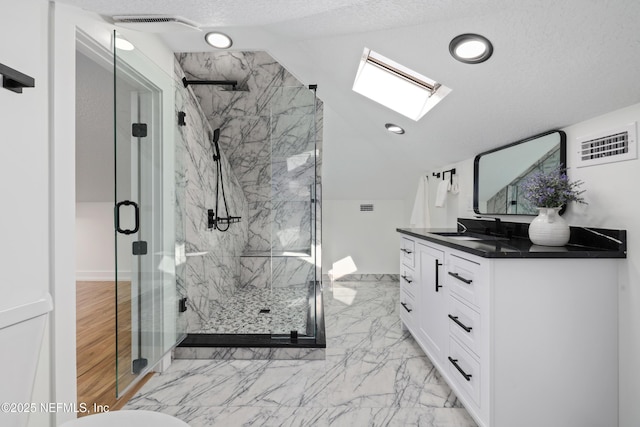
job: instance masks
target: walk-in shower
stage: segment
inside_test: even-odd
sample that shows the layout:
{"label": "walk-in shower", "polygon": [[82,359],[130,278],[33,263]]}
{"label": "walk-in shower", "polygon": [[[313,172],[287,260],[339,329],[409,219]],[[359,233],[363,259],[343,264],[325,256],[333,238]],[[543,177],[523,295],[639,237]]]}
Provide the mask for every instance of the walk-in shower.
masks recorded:
{"label": "walk-in shower", "polygon": [[[321,192],[320,172],[322,108],[314,86],[304,86],[265,52],[181,53],[176,63],[176,80],[184,83],[176,92],[176,114],[185,118],[184,126],[179,126],[177,161],[177,188],[178,240],[184,244],[184,261],[178,269],[179,290],[186,299],[185,326],[188,335],[183,346],[216,345],[231,345],[238,342],[266,345],[291,344],[323,345],[318,313]],[[233,80],[235,85],[219,84]]]}

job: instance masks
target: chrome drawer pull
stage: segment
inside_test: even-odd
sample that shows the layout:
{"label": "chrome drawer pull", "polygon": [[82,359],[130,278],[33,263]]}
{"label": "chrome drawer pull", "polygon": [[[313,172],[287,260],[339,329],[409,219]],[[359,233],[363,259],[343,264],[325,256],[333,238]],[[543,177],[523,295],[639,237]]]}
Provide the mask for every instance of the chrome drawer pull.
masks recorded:
{"label": "chrome drawer pull", "polygon": [[404,248],[399,249],[403,252],[407,254],[411,254],[413,252]]}
{"label": "chrome drawer pull", "polygon": [[402,302],[401,303],[402,307],[403,306],[406,311],[410,313],[410,312],[414,310],[408,308],[406,303]]}
{"label": "chrome drawer pull", "polygon": [[472,377],[472,375],[465,373],[461,367],[457,364],[458,360],[456,359],[452,359],[449,355],[448,359],[455,367],[460,373],[467,381],[470,381]]}
{"label": "chrome drawer pull", "polygon": [[409,280],[407,276],[406,275],[402,275],[401,278],[402,278],[408,283],[412,283],[412,280]]}
{"label": "chrome drawer pull", "polygon": [[467,279],[459,275],[458,273],[448,272],[449,275],[467,284],[471,284],[473,280],[471,279]]}
{"label": "chrome drawer pull", "polygon": [[467,332],[470,333],[472,329],[472,327],[469,327],[465,325],[458,320],[458,316],[453,316],[450,314],[447,316],[452,320],[459,326]]}

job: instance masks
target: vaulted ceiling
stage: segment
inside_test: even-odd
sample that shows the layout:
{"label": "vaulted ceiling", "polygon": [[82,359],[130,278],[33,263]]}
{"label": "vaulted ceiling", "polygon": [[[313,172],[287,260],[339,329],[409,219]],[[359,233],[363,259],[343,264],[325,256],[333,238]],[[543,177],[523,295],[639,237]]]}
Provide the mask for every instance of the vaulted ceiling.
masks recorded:
{"label": "vaulted ceiling", "polygon": [[[427,170],[473,157],[478,153],[551,129],[563,127],[640,101],[640,2],[633,0],[454,0],[325,0],[319,1],[285,0],[59,0],[109,17],[116,15],[177,15],[197,22],[203,31],[168,32],[160,35],[172,51],[214,51],[203,40],[204,33],[215,28],[233,37],[235,50],[266,50],[305,84],[318,83],[318,95],[325,103],[324,195],[329,199],[398,199],[409,197],[418,176]],[[451,88],[453,92],[417,123],[351,91],[360,56],[365,46]],[[448,52],[449,41],[458,34],[480,33],[492,41],[495,53],[485,64],[471,65],[455,61]],[[388,133],[383,126],[389,121],[403,126],[407,132],[401,136]]]}

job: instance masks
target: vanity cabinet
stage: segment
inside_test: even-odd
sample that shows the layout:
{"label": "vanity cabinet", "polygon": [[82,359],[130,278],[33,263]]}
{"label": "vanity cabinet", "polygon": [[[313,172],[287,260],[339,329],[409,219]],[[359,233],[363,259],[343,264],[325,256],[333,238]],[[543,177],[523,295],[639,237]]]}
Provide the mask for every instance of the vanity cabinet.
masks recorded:
{"label": "vanity cabinet", "polygon": [[424,345],[428,347],[431,353],[440,357],[443,353],[446,343],[446,312],[447,298],[443,288],[444,278],[440,277],[444,259],[444,252],[433,247],[421,243],[417,243],[419,263],[420,267],[418,294],[417,332]]}
{"label": "vanity cabinet", "polygon": [[401,291],[400,298],[400,316],[405,326],[413,329],[416,323],[415,319],[416,311],[416,297],[418,288],[416,283],[418,283],[414,268],[415,262],[415,240],[403,237],[401,241],[400,254],[400,287]]}
{"label": "vanity cabinet", "polygon": [[403,323],[478,424],[484,427],[550,427],[617,426],[618,422],[617,260],[584,258],[485,258],[427,240],[401,235],[401,248],[411,252],[401,251],[401,275],[400,316]]}

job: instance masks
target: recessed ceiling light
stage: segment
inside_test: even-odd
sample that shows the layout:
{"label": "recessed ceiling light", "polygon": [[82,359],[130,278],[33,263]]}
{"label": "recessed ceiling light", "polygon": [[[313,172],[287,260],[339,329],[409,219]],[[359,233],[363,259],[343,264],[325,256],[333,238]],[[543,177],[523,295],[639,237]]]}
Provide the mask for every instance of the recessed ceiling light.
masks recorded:
{"label": "recessed ceiling light", "polygon": [[389,131],[398,134],[404,134],[405,132],[403,128],[397,125],[391,123],[387,123],[386,125],[385,123],[385,128]]}
{"label": "recessed ceiling light", "polygon": [[210,32],[205,35],[205,41],[210,45],[216,48],[222,49],[226,49],[232,46],[232,41],[230,37],[225,34],[218,32]]}
{"label": "recessed ceiling light", "polygon": [[474,34],[463,34],[454,38],[449,45],[449,50],[451,54],[455,59],[464,63],[475,64],[483,62],[490,58],[493,52],[493,47],[490,41],[486,38],[480,35]]}

